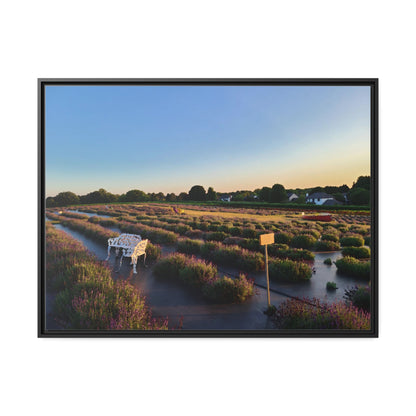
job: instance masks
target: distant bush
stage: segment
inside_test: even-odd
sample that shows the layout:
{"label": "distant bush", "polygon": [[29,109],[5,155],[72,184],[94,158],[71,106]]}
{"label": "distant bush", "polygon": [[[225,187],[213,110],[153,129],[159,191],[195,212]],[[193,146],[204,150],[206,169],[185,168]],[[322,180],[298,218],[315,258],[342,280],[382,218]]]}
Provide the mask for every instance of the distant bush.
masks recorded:
{"label": "distant bush", "polygon": [[194,239],[202,239],[204,235],[204,232],[200,230],[190,230],[185,233],[185,235],[186,237]]}
{"label": "distant bush", "polygon": [[256,271],[264,269],[264,256],[260,253],[248,251],[237,246],[228,246],[220,243],[208,242],[201,246],[201,255],[202,257],[219,265],[225,265],[237,268],[237,269],[247,271]]}
{"label": "distant bush", "polygon": [[346,247],[359,247],[364,245],[364,239],[360,236],[348,236],[340,238],[340,242],[341,246]]}
{"label": "distant bush", "polygon": [[206,232],[204,236],[207,241],[222,241],[229,235],[225,233],[220,231],[215,231],[217,232]]}
{"label": "distant bush", "polygon": [[290,260],[273,259],[269,263],[269,270],[270,278],[278,280],[295,282],[305,280],[309,280],[312,276],[312,271],[311,267],[306,264],[301,262],[297,262]]}
{"label": "distant bush", "polygon": [[309,235],[298,235],[294,237],[293,238],[291,242],[291,246],[296,248],[311,249],[314,245],[316,243],[316,239],[313,236]]}
{"label": "distant bush", "polygon": [[62,215],[68,218],[80,219],[81,220],[87,220],[89,219],[88,215],[84,214],[76,213],[67,211],[63,211]]}
{"label": "distant bush", "polygon": [[224,239],[223,244],[230,245],[240,245],[243,241],[244,243],[245,239],[241,237],[234,236],[232,237],[226,237],[228,238]]}
{"label": "distant bush", "polygon": [[243,228],[241,231],[241,236],[245,238],[255,238],[257,237],[259,233],[257,230],[250,228]]}
{"label": "distant bush", "polygon": [[371,244],[371,236],[366,236],[364,239],[364,243],[366,246],[370,246]]}
{"label": "distant bush", "polygon": [[326,287],[326,288],[328,291],[332,291],[337,289],[337,286],[335,282],[329,282],[331,281],[327,282]]}
{"label": "distant bush", "polygon": [[323,263],[327,265],[332,265],[332,261],[331,258],[326,258],[328,259],[325,259]]}
{"label": "distant bush", "polygon": [[345,274],[356,277],[370,279],[370,271],[371,267],[370,265],[370,261],[363,262],[356,259],[352,257],[345,257],[336,261],[335,264],[337,268],[339,273]]}
{"label": "distant bush", "polygon": [[193,254],[195,255],[200,253],[201,246],[205,243],[201,240],[187,239],[185,239],[183,240],[178,241],[177,246],[177,251],[181,253],[189,254]]}
{"label": "distant bush", "polygon": [[302,249],[273,249],[269,251],[269,247],[268,246],[268,251],[270,255],[270,256],[282,259],[287,259],[297,261],[313,261],[315,257],[315,256],[311,251]]}
{"label": "distant bush", "polygon": [[321,238],[322,241],[329,241],[338,242],[339,240],[338,236],[337,236],[333,234],[323,234]]}
{"label": "distant bush", "polygon": [[316,239],[319,239],[321,234],[318,231],[311,229],[307,230],[303,230],[299,233],[302,235],[310,235]]}
{"label": "distant bush", "polygon": [[340,250],[340,246],[339,243],[332,241],[318,241],[315,243],[314,250],[317,251],[336,251]]}
{"label": "distant bush", "polygon": [[371,257],[371,252],[369,248],[365,247],[361,246],[363,247],[345,247],[342,251],[343,256],[348,256],[353,257],[359,259],[367,259]]}
{"label": "distant bush", "polygon": [[292,241],[293,235],[289,233],[283,232],[277,232],[279,233],[275,233],[275,243],[285,244],[290,245],[291,241]]}
{"label": "distant bush", "polygon": [[173,231],[181,235],[185,235],[184,234],[192,229],[189,225],[183,224],[177,224],[174,229]]}
{"label": "distant bush", "polygon": [[240,236],[241,234],[241,230],[239,226],[235,226],[230,228],[230,234],[233,236]]}

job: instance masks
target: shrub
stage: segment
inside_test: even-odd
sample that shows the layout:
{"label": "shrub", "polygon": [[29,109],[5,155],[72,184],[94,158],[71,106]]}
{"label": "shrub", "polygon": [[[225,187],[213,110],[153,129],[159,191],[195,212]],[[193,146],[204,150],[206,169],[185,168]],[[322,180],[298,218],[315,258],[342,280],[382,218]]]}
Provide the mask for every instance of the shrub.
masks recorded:
{"label": "shrub", "polygon": [[371,236],[367,236],[365,237],[364,238],[364,243],[366,246],[370,246],[371,244]]}
{"label": "shrub", "polygon": [[158,262],[154,269],[154,273],[158,276],[179,279],[185,284],[193,288],[200,290],[203,296],[211,301],[222,303],[225,302],[242,302],[254,293],[252,281],[248,281],[244,275],[240,275],[238,279],[232,279],[228,277],[219,277],[217,274],[217,269],[215,265],[199,260],[195,258],[176,253]]}
{"label": "shrub", "polygon": [[269,263],[269,270],[270,278],[278,280],[295,282],[305,280],[309,280],[312,275],[312,271],[311,267],[306,264],[301,262],[297,262],[290,260],[273,259]]}
{"label": "shrub", "polygon": [[241,237],[227,237],[223,242],[223,244],[230,245],[240,245],[243,241],[244,243],[245,239]]}
{"label": "shrub", "polygon": [[186,284],[192,287],[199,288],[197,287],[204,286],[208,281],[216,280],[217,272],[217,268],[210,263],[206,263],[200,260],[192,260],[183,268],[179,272],[179,278]]}
{"label": "shrub", "polygon": [[206,242],[201,248],[201,256],[206,259],[214,262],[219,265],[225,265],[237,268],[241,270],[250,271],[264,270],[264,258],[261,253],[251,252],[236,246],[228,246],[218,243]]}
{"label": "shrub", "polygon": [[155,265],[153,270],[154,274],[161,277],[170,278],[178,278],[180,270],[181,270],[189,263],[189,258],[183,254],[176,253],[172,255],[161,260]]}
{"label": "shrub", "polygon": [[67,211],[63,211],[62,215],[68,218],[78,219],[83,220],[87,220],[89,219],[88,215],[71,212]]}
{"label": "shrub", "polygon": [[195,255],[200,253],[201,247],[202,246],[204,242],[201,240],[186,239],[178,241],[177,246],[177,251],[181,253],[189,254],[193,254]]}
{"label": "shrub", "polygon": [[370,312],[371,304],[371,296],[370,287],[360,287],[356,286],[352,288],[345,290],[344,298],[356,307],[368,312]]}
{"label": "shrub", "polygon": [[317,251],[336,251],[340,250],[340,246],[337,242],[331,241],[318,241],[315,243],[314,250]]}
{"label": "shrub", "polygon": [[241,235],[241,231],[240,227],[236,226],[230,228],[230,234],[233,236],[239,236]]}
{"label": "shrub", "polygon": [[337,236],[333,234],[323,234],[321,238],[322,241],[329,241],[338,242],[339,240],[338,236]]}
{"label": "shrub", "polygon": [[336,261],[335,264],[337,268],[340,273],[356,277],[370,279],[370,271],[371,267],[370,265],[370,261],[363,262],[356,259],[352,257],[345,257]]}
{"label": "shrub", "polygon": [[217,232],[213,232],[205,233],[205,239],[208,241],[222,241],[229,235],[225,233],[220,231],[215,231]]}
{"label": "shrub", "polygon": [[298,235],[294,237],[293,238],[291,242],[291,246],[297,248],[309,249],[313,247],[316,242],[316,240],[313,236],[309,235]]}
{"label": "shrub", "polygon": [[161,256],[161,248],[159,245],[148,242],[146,249],[146,261],[153,262],[157,261]]}
{"label": "shrub", "polygon": [[338,289],[336,283],[334,282],[329,282],[331,281],[327,282],[326,287],[326,288],[328,291],[332,291]]}
{"label": "shrub", "polygon": [[90,223],[88,221],[73,219],[67,219],[69,220],[64,220],[60,223],[65,226],[69,228],[80,232],[81,233],[106,245],[108,244],[108,239],[118,236],[118,233],[109,230],[99,225]]}
{"label": "shrub", "polygon": [[320,238],[320,234],[319,232],[315,230],[310,229],[308,230],[303,230],[299,233],[302,235],[310,235],[316,239],[318,239]]}
{"label": "shrub", "polygon": [[283,232],[279,232],[275,234],[275,243],[288,244],[289,246],[292,240],[293,236],[293,235],[289,233]]}
{"label": "shrub", "polygon": [[278,308],[276,312],[275,317],[278,327],[282,329],[338,329],[367,330],[371,329],[370,314],[357,308],[352,305],[347,305],[342,301],[329,304],[316,299],[305,299],[303,300],[291,299],[282,303]]}
{"label": "shrub", "polygon": [[273,249],[269,250],[272,246],[268,246],[268,252],[272,257],[276,257],[282,259],[288,259],[296,261],[314,261],[315,255],[310,251],[302,249]]}
{"label": "shrub", "polygon": [[252,296],[254,292],[253,286],[253,282],[246,279],[245,275],[240,274],[238,279],[232,279],[226,276],[219,278],[212,282],[209,282],[204,288],[204,294],[210,300],[222,303],[231,302],[240,303],[250,296]]}
{"label": "shrub", "polygon": [[204,235],[204,232],[200,230],[190,230],[185,233],[186,238],[187,237],[193,239],[202,239]]}
{"label": "shrub", "polygon": [[369,259],[371,256],[371,252],[369,248],[367,247],[361,246],[363,247],[345,247],[342,251],[343,256],[348,256],[353,257],[359,259]]}
{"label": "shrub", "polygon": [[340,240],[341,246],[346,247],[359,247],[364,245],[364,239],[360,236],[345,236],[347,237],[342,237]]}
{"label": "shrub", "polygon": [[243,228],[241,231],[241,236],[245,238],[255,238],[257,237],[259,233],[256,229],[248,228]]}
{"label": "shrub", "polygon": [[327,265],[332,265],[332,261],[331,258],[326,258],[328,259],[325,259],[323,263]]}

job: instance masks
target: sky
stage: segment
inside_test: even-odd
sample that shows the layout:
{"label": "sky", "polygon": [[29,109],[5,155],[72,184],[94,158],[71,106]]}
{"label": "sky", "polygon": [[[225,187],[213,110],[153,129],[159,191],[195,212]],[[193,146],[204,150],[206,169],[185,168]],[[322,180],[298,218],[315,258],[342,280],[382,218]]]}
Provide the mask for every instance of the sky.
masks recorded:
{"label": "sky", "polygon": [[46,195],[53,196],[60,192],[71,191],[79,195],[103,188],[110,192],[120,194],[134,188],[149,192],[188,192],[193,185],[212,186],[217,192],[229,192],[237,190],[252,190],[277,183],[283,184],[287,189],[346,184],[350,187],[359,175],[370,175],[370,86],[331,86],[45,86],[45,121]]}

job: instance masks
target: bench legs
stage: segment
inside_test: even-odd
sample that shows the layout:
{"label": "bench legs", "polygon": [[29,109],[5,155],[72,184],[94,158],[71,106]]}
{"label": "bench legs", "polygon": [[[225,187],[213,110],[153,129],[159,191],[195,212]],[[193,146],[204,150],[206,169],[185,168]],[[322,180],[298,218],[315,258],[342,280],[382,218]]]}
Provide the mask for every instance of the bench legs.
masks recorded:
{"label": "bench legs", "polygon": [[111,250],[111,246],[109,246],[108,249],[108,254],[106,259],[104,260],[107,261],[110,259]]}

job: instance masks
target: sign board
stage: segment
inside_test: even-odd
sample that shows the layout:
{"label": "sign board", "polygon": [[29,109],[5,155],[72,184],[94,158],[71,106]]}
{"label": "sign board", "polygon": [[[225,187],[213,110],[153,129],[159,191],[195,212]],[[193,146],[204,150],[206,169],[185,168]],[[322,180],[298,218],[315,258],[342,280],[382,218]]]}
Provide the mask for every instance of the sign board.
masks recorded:
{"label": "sign board", "polygon": [[273,244],[275,240],[274,239],[274,233],[269,233],[271,234],[264,234],[260,235],[260,245],[264,245]]}

